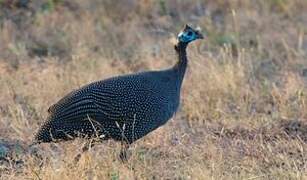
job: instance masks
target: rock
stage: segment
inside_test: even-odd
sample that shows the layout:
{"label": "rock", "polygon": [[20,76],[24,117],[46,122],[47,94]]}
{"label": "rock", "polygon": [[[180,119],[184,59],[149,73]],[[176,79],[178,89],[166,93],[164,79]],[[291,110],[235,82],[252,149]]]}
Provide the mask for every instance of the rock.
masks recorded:
{"label": "rock", "polygon": [[7,145],[1,142],[0,143],[0,159],[1,159],[7,156],[9,152],[9,148],[6,146]]}

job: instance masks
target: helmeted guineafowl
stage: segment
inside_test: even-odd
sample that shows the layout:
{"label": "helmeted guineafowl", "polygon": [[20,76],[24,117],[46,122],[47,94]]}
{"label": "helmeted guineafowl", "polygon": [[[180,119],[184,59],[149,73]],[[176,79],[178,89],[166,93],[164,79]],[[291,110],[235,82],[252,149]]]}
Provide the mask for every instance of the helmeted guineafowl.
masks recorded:
{"label": "helmeted guineafowl", "polygon": [[84,137],[99,137],[102,139],[112,139],[120,141],[124,141],[128,144],[132,143],[166,123],[175,113],[179,105],[181,87],[188,61],[186,53],[187,46],[191,41],[204,38],[199,32],[186,25],[182,31],[178,36],[178,43],[174,46],[178,56],[178,62],[172,67],[168,69],[159,71],[151,71],[132,74],[115,77],[92,83],[70,93],[48,109],[49,115],[46,122],[43,124],[35,136],[35,142],[40,143],[61,140],[69,140],[79,136]]}

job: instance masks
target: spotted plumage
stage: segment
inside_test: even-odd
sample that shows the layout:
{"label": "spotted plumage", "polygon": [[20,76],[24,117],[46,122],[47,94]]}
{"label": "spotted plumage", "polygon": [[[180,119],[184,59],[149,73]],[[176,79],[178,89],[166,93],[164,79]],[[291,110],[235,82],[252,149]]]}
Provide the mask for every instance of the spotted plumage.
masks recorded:
{"label": "spotted plumage", "polygon": [[178,55],[178,62],[172,67],[168,69],[159,71],[151,71],[114,77],[100,81],[92,83],[70,93],[48,109],[49,115],[46,122],[42,125],[35,137],[35,142],[48,142],[60,140],[69,140],[79,136],[84,137],[99,137],[102,139],[107,139],[111,138],[120,141],[124,141],[130,144],[166,123],[175,113],[179,105],[181,84],[184,76],[187,64],[186,48],[189,42],[202,38],[202,34],[188,26],[186,26],[182,32],[178,35],[178,42],[175,48]]}

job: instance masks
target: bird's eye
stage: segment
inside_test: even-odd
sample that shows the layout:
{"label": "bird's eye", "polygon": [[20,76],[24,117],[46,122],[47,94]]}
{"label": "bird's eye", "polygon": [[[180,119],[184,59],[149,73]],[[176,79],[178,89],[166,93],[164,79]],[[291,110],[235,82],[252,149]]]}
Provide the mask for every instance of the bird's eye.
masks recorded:
{"label": "bird's eye", "polygon": [[192,34],[192,32],[190,31],[186,34],[189,36],[193,35]]}

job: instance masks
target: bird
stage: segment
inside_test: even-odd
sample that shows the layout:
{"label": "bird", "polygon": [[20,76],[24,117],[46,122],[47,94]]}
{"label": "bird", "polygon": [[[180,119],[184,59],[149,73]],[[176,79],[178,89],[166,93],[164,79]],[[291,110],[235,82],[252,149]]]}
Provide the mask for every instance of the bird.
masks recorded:
{"label": "bird", "polygon": [[34,137],[34,143],[45,143],[72,140],[78,137],[85,138],[91,138],[95,137],[101,140],[111,139],[122,142],[128,146],[139,139],[165,124],[177,112],[180,102],[180,95],[182,84],[188,63],[187,50],[188,44],[196,40],[204,38],[200,31],[195,29],[186,24],[177,37],[177,42],[174,47],[178,60],[174,65],[166,69],[160,70],[155,70],[117,76],[91,83],[71,92],[65,96],[56,103],[49,107],[48,112],[48,117],[38,130]]}

